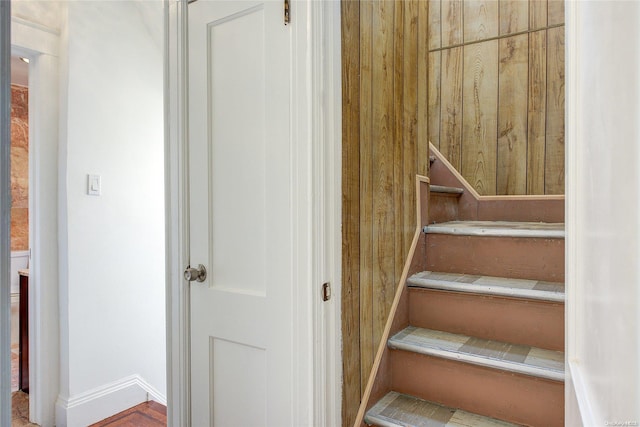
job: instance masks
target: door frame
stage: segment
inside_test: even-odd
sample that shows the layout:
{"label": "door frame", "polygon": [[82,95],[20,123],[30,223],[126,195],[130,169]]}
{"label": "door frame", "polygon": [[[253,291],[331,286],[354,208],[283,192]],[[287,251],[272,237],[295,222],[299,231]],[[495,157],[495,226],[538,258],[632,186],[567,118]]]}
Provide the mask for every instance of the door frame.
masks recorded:
{"label": "door frame", "polygon": [[[296,425],[332,426],[341,424],[341,335],[340,331],[341,257],[341,115],[340,4],[339,0],[293,0],[291,6],[292,55],[291,70],[293,92],[291,97],[292,107],[291,135],[295,145],[293,178],[299,191],[291,196],[299,209],[295,225],[300,240],[295,242],[299,260],[294,281],[310,285],[298,287],[293,295],[295,380],[291,408]],[[165,0],[165,172],[166,206],[167,378],[168,426],[190,426],[189,339],[189,288],[181,275],[188,262],[188,185],[187,46],[187,0]],[[322,284],[331,283],[333,297],[325,303],[321,298]]]}
{"label": "door frame", "polygon": [[45,427],[53,426],[55,421],[55,403],[59,392],[60,376],[59,370],[60,344],[59,290],[58,187],[59,176],[58,125],[58,65],[59,31],[15,17],[11,17],[11,54],[30,58],[29,71],[29,245],[33,255],[30,260],[29,330],[29,369],[30,392],[29,407],[30,420]]}
{"label": "door frame", "polygon": [[574,358],[577,354],[576,341],[579,326],[576,314],[580,301],[580,285],[577,280],[579,273],[578,261],[580,249],[576,244],[578,240],[579,209],[577,195],[578,172],[577,151],[580,147],[580,131],[578,85],[580,58],[580,52],[577,45],[579,26],[579,5],[575,2],[565,1],[565,26],[566,30],[565,51],[565,74],[566,78],[565,113],[565,131],[566,135],[565,158],[565,228],[566,232],[565,247],[565,275],[566,279],[565,322],[565,425],[581,424],[587,421],[596,423],[583,381],[580,366]]}

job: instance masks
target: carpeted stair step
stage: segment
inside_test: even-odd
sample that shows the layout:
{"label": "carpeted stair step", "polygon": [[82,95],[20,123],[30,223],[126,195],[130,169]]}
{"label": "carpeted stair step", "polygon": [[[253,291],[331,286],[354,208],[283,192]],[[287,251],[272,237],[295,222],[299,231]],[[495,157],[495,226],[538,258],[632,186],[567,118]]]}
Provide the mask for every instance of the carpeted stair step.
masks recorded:
{"label": "carpeted stair step", "polygon": [[516,425],[509,423],[434,403],[411,396],[392,391],[387,394],[368,411],[365,417],[365,422],[370,425],[374,425],[382,427],[467,427],[471,426],[478,427],[507,427]]}

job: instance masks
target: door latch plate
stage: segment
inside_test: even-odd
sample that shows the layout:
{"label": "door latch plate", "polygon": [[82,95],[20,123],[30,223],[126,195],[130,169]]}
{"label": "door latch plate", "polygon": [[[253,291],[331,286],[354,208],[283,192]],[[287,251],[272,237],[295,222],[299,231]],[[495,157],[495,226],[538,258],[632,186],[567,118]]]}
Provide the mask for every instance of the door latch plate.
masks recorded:
{"label": "door latch plate", "polygon": [[322,285],[322,298],[325,302],[331,299],[331,288],[330,283],[327,282]]}

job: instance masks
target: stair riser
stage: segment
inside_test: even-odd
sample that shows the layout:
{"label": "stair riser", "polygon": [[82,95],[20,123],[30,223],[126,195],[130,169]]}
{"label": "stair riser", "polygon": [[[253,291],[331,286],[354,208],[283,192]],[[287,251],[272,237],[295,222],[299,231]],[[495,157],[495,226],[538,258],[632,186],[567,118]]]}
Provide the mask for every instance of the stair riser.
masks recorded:
{"label": "stair riser", "polygon": [[430,192],[429,213],[429,224],[434,222],[438,223],[452,221],[458,219],[458,207],[459,195],[449,194],[445,194]]}
{"label": "stair riser", "polygon": [[445,291],[424,289],[410,288],[409,307],[410,324],[414,326],[487,339],[542,348],[557,351],[564,351],[564,304],[555,303]]}
{"label": "stair riser", "polygon": [[564,282],[564,239],[524,238],[445,235],[446,234],[427,234],[427,268],[432,271],[436,271],[458,273],[559,282]]}
{"label": "stair riser", "polygon": [[483,415],[530,426],[561,427],[564,421],[564,383],[521,375],[464,363],[404,351],[391,350],[392,390]]}

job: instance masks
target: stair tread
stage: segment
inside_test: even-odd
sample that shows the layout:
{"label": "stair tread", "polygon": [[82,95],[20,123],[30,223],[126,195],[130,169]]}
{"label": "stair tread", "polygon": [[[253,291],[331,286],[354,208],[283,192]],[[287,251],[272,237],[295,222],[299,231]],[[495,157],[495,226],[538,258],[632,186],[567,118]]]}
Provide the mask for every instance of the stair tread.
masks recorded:
{"label": "stair tread", "polygon": [[564,381],[564,353],[523,345],[507,343],[440,331],[408,326],[389,339],[388,346],[392,349],[405,350],[427,355],[435,356],[527,375],[559,381]]}
{"label": "stair tread", "polygon": [[454,273],[424,271],[415,274],[407,279],[407,285],[416,287],[482,294],[558,302],[563,302],[565,298],[564,283],[533,280],[496,277]]}
{"label": "stair tread", "polygon": [[393,391],[387,394],[368,411],[365,417],[365,422],[371,425],[377,425],[383,427],[464,427],[470,426],[483,427],[507,427],[516,425],[507,422],[483,416],[458,409],[445,406]]}
{"label": "stair tread", "polygon": [[547,238],[564,238],[565,234],[564,227],[564,223],[521,222],[493,221],[452,221],[433,224],[424,227],[423,232],[430,233],[472,236],[522,237]]}
{"label": "stair tread", "polygon": [[433,193],[444,193],[451,194],[460,195],[464,193],[464,189],[462,188],[437,185],[430,185],[430,191]]}

